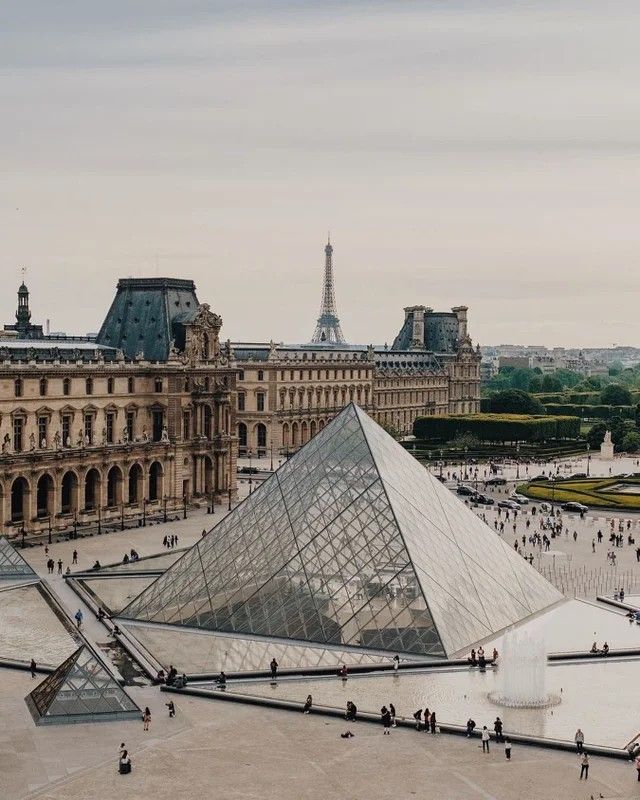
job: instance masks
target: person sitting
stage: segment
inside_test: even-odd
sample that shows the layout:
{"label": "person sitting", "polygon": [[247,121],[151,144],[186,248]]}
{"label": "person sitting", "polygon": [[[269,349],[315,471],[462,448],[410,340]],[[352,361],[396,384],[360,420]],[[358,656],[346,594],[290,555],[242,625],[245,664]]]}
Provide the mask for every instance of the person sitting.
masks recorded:
{"label": "person sitting", "polygon": [[129,556],[126,552],[122,560],[123,565],[124,564],[128,564],[130,559],[129,560]]}
{"label": "person sitting", "polygon": [[607,642],[606,642],[603,644],[602,653],[605,656],[607,656],[609,652],[609,646]]}
{"label": "person sitting", "polygon": [[172,665],[170,665],[169,673],[167,674],[166,683],[168,685],[173,685],[177,676],[177,672],[176,668]]}
{"label": "person sitting", "polygon": [[163,669],[161,668],[162,669],[158,670],[157,674],[154,680],[152,681],[153,685],[157,685],[161,684],[165,682],[165,673]]}
{"label": "person sitting", "polygon": [[590,652],[591,654],[595,654],[599,652],[597,645],[598,644],[594,641],[591,648]]}
{"label": "person sitting", "polygon": [[351,701],[347,702],[346,710],[345,719],[349,721],[355,721],[357,713],[357,706]]}
{"label": "person sitting", "polygon": [[470,737],[472,735],[476,725],[475,721],[471,718],[469,718],[466,724],[467,737]]}
{"label": "person sitting", "polygon": [[97,570],[101,569],[100,561],[96,560],[92,568],[93,570]]}
{"label": "person sitting", "polygon": [[119,760],[119,774],[129,774],[131,771],[131,760],[126,749],[122,751]]}
{"label": "person sitting", "polygon": [[343,664],[339,670],[338,672],[338,676],[344,681],[346,681],[348,677],[348,673],[347,668],[345,664]]}
{"label": "person sitting", "polygon": [[486,667],[486,660],[483,650],[481,653],[479,650],[478,655],[478,666],[480,670],[484,671]]}
{"label": "person sitting", "polygon": [[305,714],[309,714],[312,707],[312,696],[309,694],[307,697],[303,707],[303,713]]}
{"label": "person sitting", "polygon": [[416,730],[420,731],[422,715],[422,710],[421,708],[414,712],[413,717],[416,722]]}
{"label": "person sitting", "polygon": [[494,647],[493,649],[492,658],[494,665],[497,663],[499,656],[498,650]]}
{"label": "person sitting", "polygon": [[473,667],[477,666],[476,653],[475,649],[472,649],[470,656],[468,660],[469,664]]}

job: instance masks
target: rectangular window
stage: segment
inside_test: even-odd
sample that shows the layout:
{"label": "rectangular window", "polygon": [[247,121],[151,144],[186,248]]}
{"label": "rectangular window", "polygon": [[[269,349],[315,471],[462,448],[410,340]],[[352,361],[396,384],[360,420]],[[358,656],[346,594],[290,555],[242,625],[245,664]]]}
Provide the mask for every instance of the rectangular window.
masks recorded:
{"label": "rectangular window", "polygon": [[239,393],[238,396],[238,410],[240,411],[244,411],[245,409],[245,394],[243,393]]}
{"label": "rectangular window", "polygon": [[61,424],[62,430],[62,441],[63,447],[71,447],[71,415],[66,414],[62,416]]}
{"label": "rectangular window", "polygon": [[244,375],[244,370],[239,370],[238,375],[238,379],[239,381],[243,381],[245,376]]}
{"label": "rectangular window", "polygon": [[190,416],[189,412],[183,412],[183,439],[187,441],[190,437]]}
{"label": "rectangular window", "polygon": [[108,412],[106,415],[106,442],[113,445],[115,437],[115,412]]}
{"label": "rectangular window", "polygon": [[126,421],[127,437],[130,442],[134,440],[135,428],[135,411],[128,411],[126,415]]}
{"label": "rectangular window", "polygon": [[15,452],[21,452],[23,449],[23,436],[24,420],[20,417],[16,417],[13,421],[13,448]]}
{"label": "rectangular window", "polygon": [[38,443],[39,447],[45,448],[47,445],[48,423],[48,418],[45,416],[40,416],[38,419]]}
{"label": "rectangular window", "polygon": [[264,411],[265,409],[265,397],[264,393],[258,393],[257,396],[257,410],[260,411]]}
{"label": "rectangular window", "polygon": [[86,414],[84,418],[84,439],[86,444],[93,445],[93,434],[94,428],[93,424],[94,418],[92,414]]}
{"label": "rectangular window", "polygon": [[152,435],[153,441],[160,441],[162,437],[162,432],[164,424],[164,415],[163,411],[158,409],[152,411]]}

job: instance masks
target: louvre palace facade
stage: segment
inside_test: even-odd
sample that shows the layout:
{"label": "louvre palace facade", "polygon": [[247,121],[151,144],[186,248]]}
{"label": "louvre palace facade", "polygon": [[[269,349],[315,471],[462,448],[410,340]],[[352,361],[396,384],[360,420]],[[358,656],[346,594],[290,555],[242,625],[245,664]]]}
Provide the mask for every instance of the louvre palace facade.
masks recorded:
{"label": "louvre palace facade", "polygon": [[195,497],[205,497],[209,503],[225,501],[236,493],[236,371],[231,347],[220,343],[221,318],[197,300],[193,281],[163,278],[143,279],[120,279],[114,299],[97,337],[48,336],[31,319],[28,288],[23,284],[19,287],[16,321],[0,332],[0,528],[8,533],[67,529],[88,524],[106,524],[186,506]]}

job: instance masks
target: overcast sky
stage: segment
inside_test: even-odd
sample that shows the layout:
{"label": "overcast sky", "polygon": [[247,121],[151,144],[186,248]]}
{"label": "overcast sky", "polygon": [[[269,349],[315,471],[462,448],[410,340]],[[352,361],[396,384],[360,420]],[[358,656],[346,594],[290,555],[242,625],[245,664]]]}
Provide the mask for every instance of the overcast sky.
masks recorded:
{"label": "overcast sky", "polygon": [[0,211],[1,321],[12,321],[21,266],[26,266],[34,319],[51,318],[53,330],[96,331],[111,301],[118,277],[164,275],[195,279],[199,298],[224,317],[223,336],[231,339],[306,341],[312,334],[319,306],[326,231],[332,230],[339,316],[349,342],[391,342],[402,322],[404,305],[423,304],[440,310],[467,303],[472,337],[484,345],[505,342],[574,346],[640,345],[640,90],[640,4],[634,2],[453,2],[217,2],[213,0],[25,0],[3,4],[0,20]]}

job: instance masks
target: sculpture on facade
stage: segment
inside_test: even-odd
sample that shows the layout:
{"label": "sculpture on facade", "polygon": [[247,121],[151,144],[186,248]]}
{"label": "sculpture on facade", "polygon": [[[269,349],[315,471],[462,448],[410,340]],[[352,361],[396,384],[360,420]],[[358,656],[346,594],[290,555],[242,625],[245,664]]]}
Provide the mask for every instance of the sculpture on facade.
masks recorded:
{"label": "sculpture on facade", "polygon": [[161,440],[162,443],[169,443],[169,439],[168,432],[166,427],[165,425],[162,429]]}
{"label": "sculpture on facade", "polygon": [[10,440],[11,442],[10,436],[7,432],[3,438],[2,447],[2,453],[5,454],[9,452],[10,446]]}
{"label": "sculpture on facade", "polygon": [[29,445],[30,451],[35,451],[36,447],[36,442],[35,435],[32,431],[29,437]]}
{"label": "sculpture on facade", "polygon": [[59,431],[56,431],[53,438],[53,442],[54,444],[55,450],[60,450],[61,446],[61,435]]}

